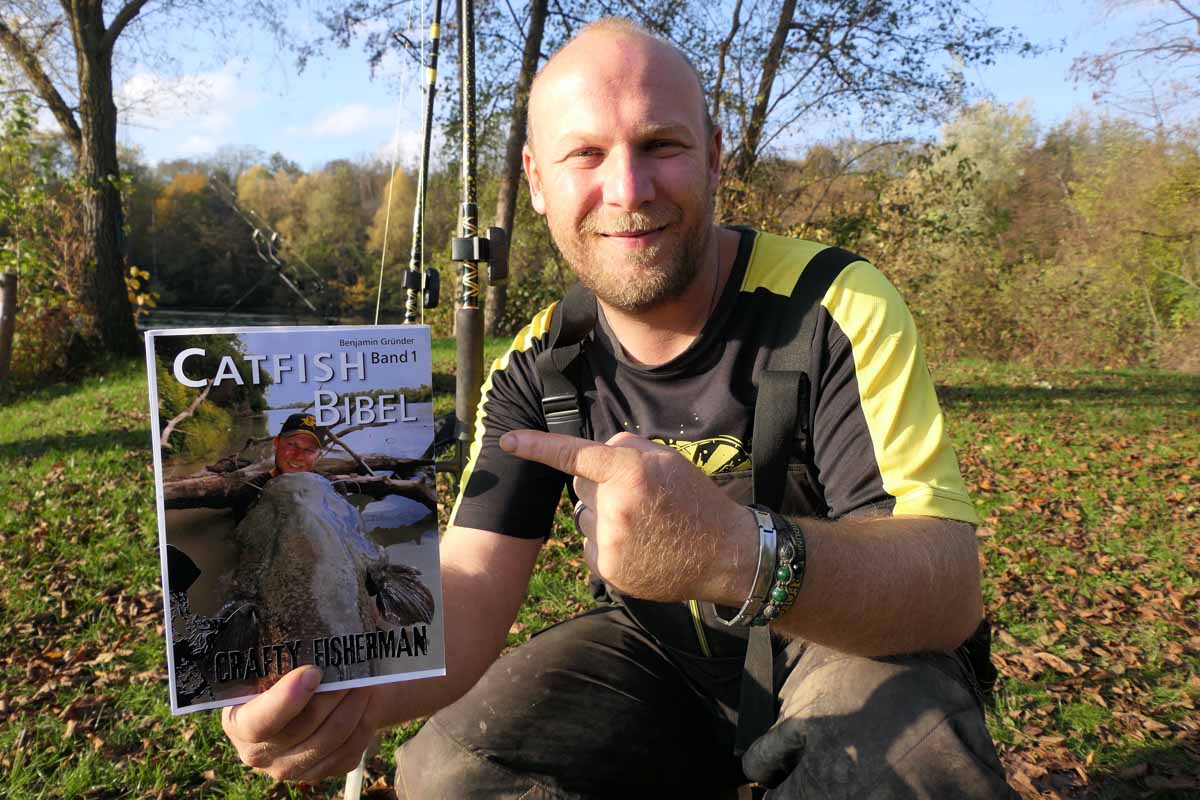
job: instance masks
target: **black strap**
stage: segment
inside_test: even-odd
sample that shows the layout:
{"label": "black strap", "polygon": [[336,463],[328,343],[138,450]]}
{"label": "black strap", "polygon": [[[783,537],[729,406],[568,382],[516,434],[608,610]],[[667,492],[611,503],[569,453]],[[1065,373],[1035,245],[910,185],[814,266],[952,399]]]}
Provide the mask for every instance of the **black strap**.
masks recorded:
{"label": "black strap", "polygon": [[[809,361],[820,303],[833,280],[850,260],[843,251],[830,248],[817,255],[805,268],[793,292],[793,307],[800,323],[768,357],[766,366],[760,377],[755,409],[752,444],[753,494],[755,504],[781,512],[797,429],[807,434],[809,430]],[[756,626],[750,632],[741,686],[735,753],[740,755],[773,724],[776,718],[774,683],[774,655],[769,626]],[[811,436],[805,435],[806,444],[811,448]],[[811,452],[804,457],[811,460]]]}
{"label": "black strap", "polygon": [[[803,373],[798,370],[770,370],[761,375],[755,409],[752,444],[753,496],[755,504],[778,510],[782,505],[788,467],[794,440],[801,384]],[[776,717],[773,668],[774,657],[769,627],[764,625],[751,628],[742,680],[735,754],[740,755],[773,724]]]}
{"label": "black strap", "polygon": [[552,313],[547,347],[535,358],[535,365],[542,383],[542,404],[548,432],[588,438],[588,427],[576,384],[567,376],[575,374],[573,367],[582,350],[582,344],[595,326],[597,319],[596,301],[593,294],[577,282],[568,291]]}

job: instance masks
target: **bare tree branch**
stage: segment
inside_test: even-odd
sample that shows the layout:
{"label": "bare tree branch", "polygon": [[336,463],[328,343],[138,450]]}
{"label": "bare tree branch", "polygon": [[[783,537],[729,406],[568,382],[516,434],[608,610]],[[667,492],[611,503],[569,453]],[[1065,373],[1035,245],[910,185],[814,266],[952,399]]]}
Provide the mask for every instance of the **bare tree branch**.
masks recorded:
{"label": "bare tree branch", "polygon": [[869,154],[879,149],[899,144],[897,140],[877,142],[857,153],[852,157],[839,163],[837,173],[828,176],[821,194],[812,204],[808,215],[805,221],[805,225],[811,225],[816,211],[823,206],[825,199],[837,180],[846,175],[852,165]]}
{"label": "bare tree branch", "polygon": [[18,33],[10,28],[4,20],[0,18],[0,44],[8,55],[17,62],[39,96],[47,105],[77,156],[82,144],[82,133],[72,111],[42,67],[38,59],[38,53],[30,49]]}
{"label": "bare tree branch", "polygon": [[1200,284],[1179,273],[1164,269],[1160,267],[1156,267],[1157,271],[1163,274],[1177,279],[1185,283],[1195,289],[1200,290]]}
{"label": "bare tree branch", "polygon": [[[1114,95],[1114,85],[1125,70],[1140,64],[1152,64],[1175,80],[1178,94],[1188,99],[1200,96],[1196,81],[1200,76],[1200,10],[1189,6],[1180,0],[1169,0],[1164,4],[1179,11],[1179,17],[1155,17],[1141,25],[1133,35],[1112,42],[1108,51],[1101,53],[1089,53],[1074,59],[1071,71],[1076,80],[1085,78],[1097,84],[1097,96]],[[1122,3],[1110,2],[1110,10],[1119,7]],[[1194,28],[1190,33],[1183,28]]]}
{"label": "bare tree branch", "polygon": [[174,431],[179,423],[191,417],[199,406],[207,397],[212,387],[212,381],[207,379],[205,389],[198,394],[189,407],[182,412],[171,419],[163,430],[161,437],[161,444],[165,448],[171,435]]}
{"label": "bare tree branch", "polygon": [[115,42],[127,26],[138,14],[149,0],[130,0],[117,13],[105,32],[100,44],[102,51],[111,52]]}

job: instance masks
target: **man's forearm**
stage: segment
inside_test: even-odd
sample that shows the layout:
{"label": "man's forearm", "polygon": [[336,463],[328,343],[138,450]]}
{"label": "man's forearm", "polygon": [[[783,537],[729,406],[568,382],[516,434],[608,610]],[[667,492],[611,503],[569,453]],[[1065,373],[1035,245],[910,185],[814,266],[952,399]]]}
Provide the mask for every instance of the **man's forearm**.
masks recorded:
{"label": "man's forearm", "polygon": [[[793,609],[771,625],[772,629],[853,654],[871,656],[952,649],[969,636],[982,616],[977,545],[972,526],[965,523],[928,517],[891,517],[826,521],[807,518],[797,520],[806,539],[807,569]],[[727,583],[732,590],[714,601],[735,606],[740,605],[752,580],[754,558],[749,557],[743,543],[737,576]]]}

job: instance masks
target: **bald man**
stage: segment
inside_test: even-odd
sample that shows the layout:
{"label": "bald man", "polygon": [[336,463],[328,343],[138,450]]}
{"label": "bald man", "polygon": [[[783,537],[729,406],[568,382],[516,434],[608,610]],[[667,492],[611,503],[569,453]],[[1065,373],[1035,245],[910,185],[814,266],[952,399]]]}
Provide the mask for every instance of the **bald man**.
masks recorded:
{"label": "bald man", "polygon": [[[524,164],[532,199],[564,257],[597,300],[598,324],[583,346],[581,382],[591,439],[548,434],[535,358],[549,342],[547,309],[520,333],[485,385],[476,444],[442,547],[447,640],[447,677],[315,695],[318,671],[303,667],[245,706],[224,710],[224,729],[246,763],[281,779],[311,780],[351,769],[375,730],[432,713],[422,731],[397,752],[396,790],[401,798],[732,797],[751,780],[770,787],[769,797],[1012,797],[986,729],[974,678],[959,646],[975,631],[982,614],[973,511],[947,439],[912,320],[894,290],[872,266],[841,250],[714,224],[712,204],[720,176],[722,137],[709,118],[697,73],[677,49],[618,19],[588,26],[545,65],[532,89]],[[755,389],[771,336],[789,312],[791,291],[806,268],[837,274],[821,301],[809,373],[812,469],[792,467],[781,515],[748,508]],[[499,657],[566,485],[580,498],[575,510],[588,564],[614,598]],[[739,698],[749,624],[771,623],[778,722],[739,752]]]}

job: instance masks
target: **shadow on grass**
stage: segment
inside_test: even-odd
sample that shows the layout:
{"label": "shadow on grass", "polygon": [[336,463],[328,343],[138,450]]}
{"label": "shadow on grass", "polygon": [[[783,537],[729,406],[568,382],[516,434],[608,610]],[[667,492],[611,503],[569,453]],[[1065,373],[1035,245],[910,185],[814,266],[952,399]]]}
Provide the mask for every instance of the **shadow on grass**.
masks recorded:
{"label": "shadow on grass", "polygon": [[1200,797],[1200,737],[1190,733],[1183,741],[1152,743],[1145,743],[1130,751],[1114,769],[1093,772],[1090,776],[1088,796],[1105,800],[1130,797],[1151,798]]}
{"label": "shadow on grass", "polygon": [[947,406],[978,404],[992,406],[1006,406],[1016,408],[1040,408],[1065,403],[1122,407],[1154,405],[1190,405],[1200,408],[1200,377],[1179,375],[1162,378],[1149,378],[1135,385],[1113,385],[1043,388],[1035,386],[1016,386],[988,384],[937,386],[937,394],[940,402]]}
{"label": "shadow on grass", "polygon": [[113,449],[127,450],[134,449],[149,450],[150,438],[147,430],[118,430],[79,435],[75,434],[59,434],[0,444],[0,462],[10,465],[18,464],[20,460],[34,460],[48,454],[59,454],[64,456],[82,451],[95,453]]}
{"label": "shadow on grass", "polygon": [[18,379],[9,378],[0,383],[0,408],[20,402],[33,401],[51,401],[86,389],[82,386],[89,380],[101,376],[109,376],[118,380],[133,374],[144,374],[144,361],[136,356],[118,356],[103,354],[83,366],[67,369],[51,371],[48,375],[34,378],[26,377]]}
{"label": "shadow on grass", "polygon": [[54,400],[80,391],[80,384],[78,380],[64,381],[50,384],[29,380],[14,383],[6,381],[0,388],[0,408],[27,401],[49,402]]}

